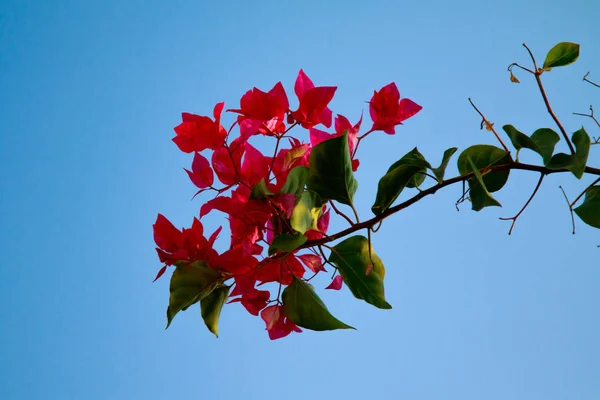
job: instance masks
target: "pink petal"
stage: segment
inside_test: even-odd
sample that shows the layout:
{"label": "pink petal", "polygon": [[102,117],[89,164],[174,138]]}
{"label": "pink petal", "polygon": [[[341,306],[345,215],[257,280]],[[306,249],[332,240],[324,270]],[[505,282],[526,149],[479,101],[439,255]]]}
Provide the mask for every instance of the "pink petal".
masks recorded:
{"label": "pink petal", "polygon": [[315,128],[311,128],[309,131],[310,142],[312,147],[314,147],[318,144],[324,141],[333,137],[335,137],[334,136],[328,133]]}
{"label": "pink petal", "polygon": [[342,287],[343,280],[341,275],[337,275],[332,281],[326,288],[327,289],[336,290],[340,290]]}
{"label": "pink petal", "polygon": [[307,90],[314,88],[314,84],[313,83],[304,72],[301,68],[300,70],[295,83],[294,90],[299,100]]}
{"label": "pink petal", "polygon": [[411,100],[407,98],[405,98],[400,101],[399,105],[398,116],[398,121],[401,122],[413,116],[419,112],[423,108]]}
{"label": "pink petal", "polygon": [[222,196],[219,196],[211,200],[210,200],[203,205],[200,210],[200,218],[208,214],[212,210],[216,209],[225,213],[229,215],[232,211],[232,207],[231,198]]}
{"label": "pink petal", "polygon": [[320,256],[312,254],[304,254],[302,255],[296,256],[301,260],[304,265],[309,268],[312,272],[317,273],[321,271],[326,271],[324,267]]}
{"label": "pink petal", "polygon": [[160,278],[165,272],[167,268],[167,266],[165,265],[159,270],[154,280],[152,281],[154,282]]}

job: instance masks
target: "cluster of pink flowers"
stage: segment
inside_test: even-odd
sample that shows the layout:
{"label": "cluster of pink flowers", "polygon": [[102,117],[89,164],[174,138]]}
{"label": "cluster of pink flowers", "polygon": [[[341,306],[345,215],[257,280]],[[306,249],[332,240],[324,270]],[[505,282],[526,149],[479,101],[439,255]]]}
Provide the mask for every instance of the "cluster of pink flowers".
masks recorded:
{"label": "cluster of pink flowers", "polygon": [[[194,218],[191,228],[179,230],[160,213],[153,228],[159,259],[164,265],[157,276],[157,280],[165,271],[167,266],[193,263],[200,260],[221,274],[223,281],[233,280],[234,286],[229,296],[231,302],[240,302],[250,314],[263,317],[270,339],[276,339],[301,330],[284,313],[280,299],[272,299],[269,291],[260,289],[260,285],[271,282],[289,286],[294,276],[303,278],[307,269],[315,274],[325,271],[321,254],[308,248],[282,254],[264,255],[265,249],[277,235],[295,233],[289,223],[296,205],[297,193],[287,193],[283,190],[291,171],[298,166],[307,166],[311,149],[321,142],[347,133],[353,171],[360,166],[355,151],[363,116],[354,124],[341,114],[334,117],[329,106],[337,88],[330,86],[316,86],[301,69],[293,89],[298,99],[298,108],[292,112],[284,86],[280,82],[267,92],[254,88],[241,97],[239,108],[226,110],[237,115],[236,120],[228,131],[220,124],[224,103],[215,104],[212,117],[183,113],[181,124],[175,127],[174,141],[181,151],[194,154],[191,170],[186,170],[192,183],[198,188],[198,192],[213,191],[217,195],[200,206],[199,218]],[[392,83],[375,92],[369,103],[370,115],[374,125],[363,136],[375,131],[394,134],[394,127],[418,112],[422,107],[408,99],[401,99],[396,85]],[[229,248],[221,254],[213,248],[221,227],[206,238],[201,219],[214,210],[227,214],[231,238]],[[303,232],[308,241],[322,238],[327,231],[330,218],[330,210],[324,205],[318,217],[316,228]],[[278,143],[272,156],[264,155],[249,143],[254,135],[270,136]],[[309,143],[305,143],[289,135],[291,128],[296,126],[309,130]],[[260,184],[269,195],[261,198],[253,195],[253,189]],[[339,289],[343,280],[338,275],[328,288]],[[316,128],[319,125],[335,129],[332,134]],[[237,125],[240,134],[234,140],[231,133]]]}

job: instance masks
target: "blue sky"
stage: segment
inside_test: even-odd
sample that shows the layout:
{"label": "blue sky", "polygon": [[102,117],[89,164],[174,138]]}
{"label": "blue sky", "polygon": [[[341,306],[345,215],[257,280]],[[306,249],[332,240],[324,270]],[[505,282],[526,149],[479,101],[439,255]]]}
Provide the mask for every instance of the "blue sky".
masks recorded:
{"label": "blue sky", "polygon": [[[390,164],[415,146],[436,165],[446,147],[495,142],[466,101],[469,96],[497,127],[510,123],[525,132],[553,126],[532,80],[520,73],[521,85],[510,84],[505,67],[513,61],[529,63],[521,43],[525,41],[542,61],[548,49],[562,40],[581,43],[581,58],[572,66],[544,75],[549,98],[571,133],[585,123],[590,135],[599,136],[599,129],[571,113],[600,103],[600,92],[580,81],[585,72],[600,81],[599,24],[600,6],[591,1],[417,2],[381,1],[226,2],[178,1],[5,1],[0,2],[0,289],[0,399],[44,399],[285,398],[528,399],[600,399],[600,348],[598,231],[578,223],[577,235],[571,235],[569,214],[557,185],[562,184],[572,198],[587,185],[568,176],[551,176],[509,237],[509,223],[497,220],[518,212],[538,177],[519,172],[497,197],[504,207],[473,213],[466,204],[455,210],[460,188],[448,188],[386,221],[373,242],[387,269],[385,295],[394,308],[383,312],[353,298],[349,291],[319,293],[335,315],[358,331],[308,332],[271,342],[261,321],[236,304],[224,308],[217,340],[205,328],[197,310],[184,312],[164,331],[169,279],[151,282],[160,266],[154,250],[151,226],[160,211],[180,227],[189,225],[200,204],[183,169],[192,163],[171,141],[182,110],[208,116],[218,100],[234,106],[253,85],[266,90],[281,79],[289,92],[300,67],[319,85],[339,85],[332,109],[356,121],[373,90],[395,80],[402,94],[425,107],[393,136],[375,135],[361,146],[356,201],[360,214],[368,217],[379,178]],[[209,232],[225,221],[217,213],[205,221]],[[522,160],[538,163],[538,156],[523,152]],[[593,149],[590,162],[598,166],[598,149]],[[448,175],[457,174],[454,161]],[[328,285],[325,276],[316,287]],[[344,226],[337,220],[331,231]]]}

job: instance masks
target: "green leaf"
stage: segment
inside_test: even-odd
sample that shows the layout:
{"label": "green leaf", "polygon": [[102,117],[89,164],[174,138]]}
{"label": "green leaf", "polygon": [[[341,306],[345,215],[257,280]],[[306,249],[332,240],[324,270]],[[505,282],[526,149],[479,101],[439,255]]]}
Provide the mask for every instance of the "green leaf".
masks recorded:
{"label": "green leaf", "polygon": [[293,194],[298,195],[303,192],[305,185],[309,175],[309,168],[304,166],[297,166],[292,169],[289,173],[285,183],[279,193],[289,193]]}
{"label": "green leaf", "polygon": [[385,269],[381,260],[375,253],[371,245],[371,251],[369,254],[369,244],[368,239],[359,235],[348,238],[335,246],[334,246],[328,260],[337,266],[339,272],[347,286],[356,298],[361,299],[374,306],[383,309],[390,309],[393,307],[385,300],[383,280],[385,275]]}
{"label": "green leaf", "polygon": [[579,206],[574,209],[574,211],[579,217],[582,221],[591,226],[600,229],[600,186],[596,185],[589,188],[586,192],[584,202]]}
{"label": "green leaf", "polygon": [[323,203],[318,194],[312,191],[303,191],[298,197],[294,208],[290,222],[293,229],[302,234],[309,230],[317,229],[317,222],[322,210]]}
{"label": "green leaf", "polygon": [[544,70],[550,70],[551,68],[569,65],[577,60],[579,56],[580,45],[575,43],[566,42],[562,42],[554,46],[548,53],[544,62],[543,67]]}
{"label": "green leaf", "polygon": [[469,180],[470,190],[470,195],[472,206],[473,211],[479,211],[484,208],[490,206],[501,206],[501,204],[493,198],[486,187],[482,176],[477,167],[471,158],[467,157],[469,163],[477,181],[478,182],[474,183]]}
{"label": "green leaf", "polygon": [[170,292],[169,305],[167,309],[168,328],[176,314],[180,311],[184,311],[190,306],[196,303],[211,293],[221,279],[220,272],[208,267],[206,263],[202,261],[198,261],[187,265],[181,262],[176,263],[176,268],[171,278],[170,285]]}
{"label": "green leaf", "polygon": [[259,200],[265,200],[267,196],[270,196],[274,194],[268,190],[264,177],[252,188],[250,199]]}
{"label": "green leaf", "polygon": [[[461,176],[472,172],[472,167],[467,159],[470,158],[478,170],[483,169],[491,166],[507,164],[510,162],[510,155],[504,150],[494,146],[488,145],[475,145],[468,148],[462,152],[457,161],[458,170]],[[498,191],[506,184],[509,176],[509,170],[493,171],[483,175],[483,181],[488,192],[491,193]],[[471,180],[468,181],[471,185]]]}
{"label": "green leaf", "polygon": [[218,325],[221,312],[224,305],[228,297],[231,286],[223,285],[216,288],[209,294],[200,301],[201,311],[201,315],[208,329],[212,333],[218,338]]}
{"label": "green leaf", "polygon": [[535,131],[531,136],[531,140],[535,143],[539,150],[538,153],[543,157],[544,165],[548,165],[549,164],[556,145],[560,139],[559,135],[551,129],[547,128],[542,128]]}
{"label": "green leaf", "polygon": [[269,247],[268,251],[269,257],[279,252],[290,252],[295,250],[302,245],[307,241],[307,237],[300,233],[293,234],[281,234],[275,237]]}
{"label": "green leaf", "polygon": [[416,147],[408,153],[402,157],[401,161],[405,164],[412,165],[422,165],[423,167],[409,179],[409,181],[406,186],[408,188],[416,188],[420,186],[424,181],[426,177],[426,169],[432,167],[426,160],[423,155],[419,152]]}
{"label": "green leaf", "polygon": [[417,173],[424,172],[426,168],[431,168],[430,165],[419,152],[416,147],[400,159],[390,166],[387,172],[380,180],[378,185],[378,189],[375,202],[371,209],[375,215],[379,215],[389,208],[402,192],[405,187],[410,187],[411,181],[412,180],[413,185],[419,182],[412,179]]}
{"label": "green leaf", "polygon": [[523,148],[527,148],[532,150],[541,155],[541,151],[537,145],[530,137],[519,131],[515,127],[511,125],[504,125],[502,129],[506,132],[510,139],[517,152],[516,157],[518,161],[518,157],[519,151]]}
{"label": "green leaf", "polygon": [[323,141],[312,149],[309,159],[309,167],[310,171],[307,183],[307,188],[319,194],[323,202],[331,199],[347,205],[352,205],[353,197],[358,187],[358,183],[353,175],[350,155],[348,145],[347,132],[341,136]]}
{"label": "green leaf", "polygon": [[450,159],[454,153],[458,150],[455,146],[446,150],[443,155],[442,161],[439,167],[437,168],[431,168],[431,170],[438,181],[440,183],[443,181],[446,169]]}
{"label": "green leaf", "polygon": [[575,132],[572,137],[572,140],[575,146],[576,151],[575,158],[575,162],[571,171],[579,180],[583,176],[587,162],[591,145],[591,141],[589,136],[586,132],[583,127]]}
{"label": "green leaf", "polygon": [[315,292],[312,285],[308,284],[294,276],[290,285],[284,289],[282,295],[283,309],[285,316],[291,320],[297,325],[303,328],[319,331],[342,329],[355,329],[339,320],[329,313],[328,309]]}
{"label": "green leaf", "polygon": [[583,176],[587,162],[588,157],[591,144],[591,140],[583,127],[574,133],[571,139],[575,147],[575,154],[573,155],[562,153],[555,154],[547,165],[548,168],[553,170],[562,169],[567,169],[570,171],[579,179]]}

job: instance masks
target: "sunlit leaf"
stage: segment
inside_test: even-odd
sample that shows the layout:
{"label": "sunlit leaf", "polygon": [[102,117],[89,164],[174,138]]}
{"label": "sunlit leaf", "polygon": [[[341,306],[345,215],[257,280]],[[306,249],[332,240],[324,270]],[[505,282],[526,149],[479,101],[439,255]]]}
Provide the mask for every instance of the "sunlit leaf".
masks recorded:
{"label": "sunlit leaf", "polygon": [[375,253],[371,245],[370,250],[368,239],[363,236],[358,235],[346,239],[332,248],[329,260],[337,266],[339,272],[347,286],[356,298],[361,299],[374,306],[383,309],[391,309],[392,307],[385,299],[383,282],[385,274],[385,269],[381,260]]}
{"label": "sunlit leaf", "polygon": [[315,292],[311,285],[294,276],[290,285],[283,290],[282,296],[283,308],[285,316],[291,320],[297,325],[303,328],[319,331],[342,329],[356,329],[337,319],[330,313],[325,305]]}

